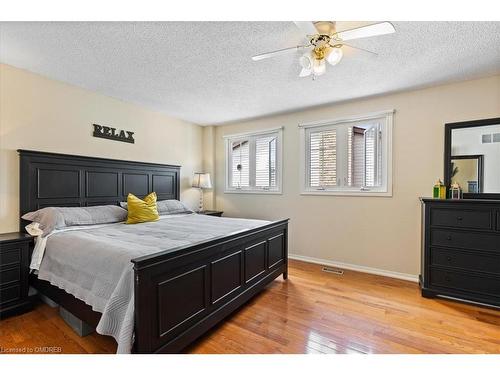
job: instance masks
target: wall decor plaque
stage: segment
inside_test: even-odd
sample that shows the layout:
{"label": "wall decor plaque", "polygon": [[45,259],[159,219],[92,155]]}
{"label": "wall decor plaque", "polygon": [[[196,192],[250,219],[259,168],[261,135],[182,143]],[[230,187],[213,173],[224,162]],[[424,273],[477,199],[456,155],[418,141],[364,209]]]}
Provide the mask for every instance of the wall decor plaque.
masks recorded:
{"label": "wall decor plaque", "polygon": [[130,143],[135,143],[134,136],[133,138],[134,132],[122,130],[119,130],[115,128],[96,124],[93,124],[93,136],[95,137],[108,139],[118,141]]}

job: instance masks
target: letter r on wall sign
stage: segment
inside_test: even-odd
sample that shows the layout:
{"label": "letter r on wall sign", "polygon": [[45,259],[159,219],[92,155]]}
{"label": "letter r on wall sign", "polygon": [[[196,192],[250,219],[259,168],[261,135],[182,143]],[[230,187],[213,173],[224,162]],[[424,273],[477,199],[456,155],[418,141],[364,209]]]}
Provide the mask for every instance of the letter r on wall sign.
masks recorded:
{"label": "letter r on wall sign", "polygon": [[94,133],[102,133],[102,126],[95,124],[93,124],[94,128]]}

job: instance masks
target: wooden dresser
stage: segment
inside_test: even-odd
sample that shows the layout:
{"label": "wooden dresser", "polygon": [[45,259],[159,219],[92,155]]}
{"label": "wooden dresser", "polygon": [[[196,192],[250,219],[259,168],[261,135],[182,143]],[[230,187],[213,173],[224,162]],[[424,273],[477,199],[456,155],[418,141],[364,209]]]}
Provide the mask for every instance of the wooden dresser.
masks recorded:
{"label": "wooden dresser", "polygon": [[421,198],[422,206],[422,260],[420,282],[423,297],[444,296],[493,305],[500,306],[500,200],[445,200]]}

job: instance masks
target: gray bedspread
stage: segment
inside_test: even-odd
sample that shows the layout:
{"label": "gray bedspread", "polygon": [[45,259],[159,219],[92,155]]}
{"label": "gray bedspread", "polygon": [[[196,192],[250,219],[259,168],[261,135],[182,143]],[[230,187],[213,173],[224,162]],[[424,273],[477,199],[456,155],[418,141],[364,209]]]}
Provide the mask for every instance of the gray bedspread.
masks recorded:
{"label": "gray bedspread", "polygon": [[49,237],[39,272],[39,278],[50,282],[87,303],[96,311],[102,313],[102,317],[97,327],[97,333],[113,336],[118,344],[118,353],[130,353],[133,344],[134,314],[134,299],[133,266],[131,259],[141,256],[190,244],[239,231],[265,225],[268,221],[241,219],[223,218],[194,214],[172,215],[156,222],[127,225],[123,223],[108,224],[103,226],[56,233]]}

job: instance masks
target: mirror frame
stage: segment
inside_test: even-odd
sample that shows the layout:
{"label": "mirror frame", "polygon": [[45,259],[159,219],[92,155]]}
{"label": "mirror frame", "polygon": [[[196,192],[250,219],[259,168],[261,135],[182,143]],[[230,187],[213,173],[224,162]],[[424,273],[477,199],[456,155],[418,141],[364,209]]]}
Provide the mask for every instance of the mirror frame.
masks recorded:
{"label": "mirror frame", "polygon": [[[455,129],[475,127],[500,124],[500,117],[493,118],[470,121],[451,123],[445,124],[445,132],[444,155],[444,183],[448,188],[451,184],[451,146],[452,130]],[[463,199],[500,199],[500,192],[498,193],[463,193]]]}

